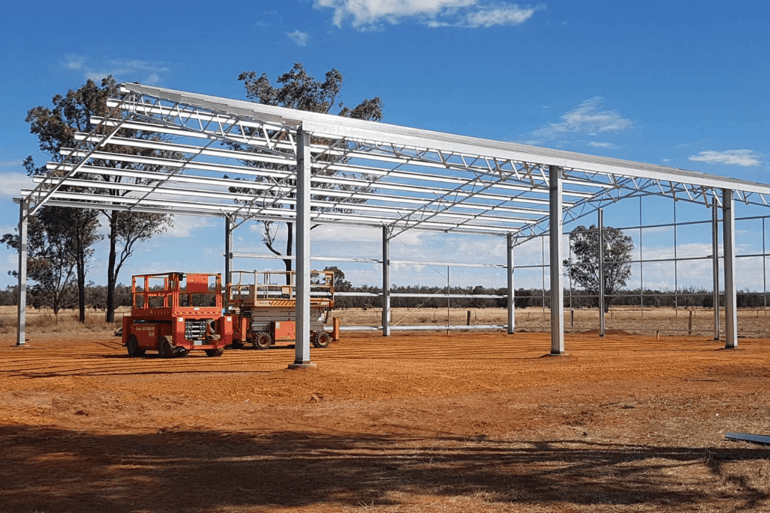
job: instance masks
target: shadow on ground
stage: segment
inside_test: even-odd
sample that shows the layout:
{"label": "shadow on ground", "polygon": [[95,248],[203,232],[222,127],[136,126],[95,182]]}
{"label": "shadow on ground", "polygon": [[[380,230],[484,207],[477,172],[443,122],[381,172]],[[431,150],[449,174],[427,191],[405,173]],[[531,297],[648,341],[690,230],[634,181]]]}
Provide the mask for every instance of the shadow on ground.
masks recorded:
{"label": "shadow on ground", "polygon": [[[480,504],[515,504],[522,508],[565,506],[587,511],[598,505],[612,504],[631,508],[635,505],[674,510],[694,505],[723,504],[732,511],[750,511],[768,507],[768,494],[748,469],[770,462],[770,449],[743,445],[717,449],[599,444],[582,441],[504,441],[476,438],[383,436],[337,436],[290,432],[266,434],[161,430],[157,433],[103,436],[74,431],[24,426],[0,427],[0,502],[4,511],[98,511],[102,512],[155,511],[268,510],[278,507],[301,507],[338,508],[364,505],[387,508],[406,503],[416,496],[453,497],[476,497]],[[746,472],[726,471],[725,466],[739,461]]]}

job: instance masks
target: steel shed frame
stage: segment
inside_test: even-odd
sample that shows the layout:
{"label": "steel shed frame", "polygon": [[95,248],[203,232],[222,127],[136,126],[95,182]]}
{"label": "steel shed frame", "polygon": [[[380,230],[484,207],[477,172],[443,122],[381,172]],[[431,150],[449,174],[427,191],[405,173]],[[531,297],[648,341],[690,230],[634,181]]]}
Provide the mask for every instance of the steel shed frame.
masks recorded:
{"label": "steel shed frame", "polygon": [[[513,292],[513,247],[533,237],[549,233],[551,253],[551,297],[563,298],[562,224],[580,219],[608,204],[630,196],[656,195],[723,208],[725,253],[724,277],[727,285],[727,347],[736,347],[734,267],[734,200],[767,207],[770,185],[668,167],[295,110],[144,85],[121,83],[119,96],[108,101],[109,115],[92,119],[93,130],[76,135],[77,147],[62,150],[63,160],[47,163],[48,174],[35,178],[35,189],[21,191],[19,275],[20,296],[26,288],[26,219],[44,205],[83,208],[220,217],[226,219],[226,270],[233,255],[231,230],[245,220],[296,222],[298,291],[297,312],[298,325],[294,366],[311,366],[306,310],[309,306],[310,225],[328,223],[381,228],[383,235],[383,298],[389,298],[389,241],[408,230],[492,235],[508,238],[508,296]],[[563,301],[551,309],[551,354],[564,354]],[[24,345],[24,298],[20,297],[17,345]],[[513,300],[509,297],[509,333],[514,333]],[[383,308],[383,335],[389,335],[387,308]]]}

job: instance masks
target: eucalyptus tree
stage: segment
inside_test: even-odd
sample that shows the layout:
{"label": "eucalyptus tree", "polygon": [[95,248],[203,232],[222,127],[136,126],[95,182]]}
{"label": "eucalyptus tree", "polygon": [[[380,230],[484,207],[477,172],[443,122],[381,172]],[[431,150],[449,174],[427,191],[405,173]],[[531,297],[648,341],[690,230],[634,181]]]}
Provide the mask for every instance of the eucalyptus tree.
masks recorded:
{"label": "eucalyptus tree", "polygon": [[[239,75],[238,80],[244,83],[247,98],[262,104],[373,121],[381,121],[383,104],[380,98],[365,99],[353,108],[346,107],[339,97],[344,83],[342,74],[336,69],[329,70],[322,81],[317,80],[306,71],[301,63],[295,63],[291,70],[277,78],[277,86],[273,85],[266,74],[259,75],[254,71],[245,71]],[[285,222],[285,247],[279,248],[279,230],[274,221],[260,221],[263,229],[262,234],[263,243],[274,255],[287,258],[283,259],[286,271],[293,269],[291,257],[293,253],[294,223]],[[332,190],[362,193],[368,191],[370,187],[328,183],[314,185]],[[294,172],[296,167],[244,160],[242,164],[259,168]],[[345,157],[325,155],[318,155],[317,160],[332,162],[348,162]],[[345,175],[337,171],[326,169],[321,170],[313,168],[313,175]],[[281,185],[291,187],[295,186],[295,179],[286,178],[279,181]],[[365,202],[360,198],[354,196],[342,202],[350,204]],[[249,152],[249,147],[231,143],[232,148]],[[270,197],[266,196],[260,199],[273,202],[275,193],[267,193]],[[334,212],[345,212],[345,207],[335,207]],[[322,201],[332,198],[316,195],[316,199]],[[294,209],[293,204],[289,202],[284,208]],[[317,138],[313,138],[312,143],[323,142]],[[358,178],[367,178],[364,174]],[[335,198],[335,202],[340,202],[339,198]],[[232,191],[241,190],[234,187]]]}
{"label": "eucalyptus tree", "polygon": [[[75,133],[80,132],[106,135],[107,127],[99,127],[92,122],[94,117],[105,117],[110,113],[106,101],[118,93],[118,85],[112,76],[107,76],[98,86],[91,78],[77,90],[70,90],[64,95],[55,95],[52,100],[53,108],[38,106],[28,110],[26,121],[30,124],[30,132],[38,137],[40,150],[54,163],[60,163],[67,158],[69,148],[76,147]],[[100,211],[107,224],[107,236],[109,247],[107,274],[107,301],[106,320],[111,323],[114,319],[114,292],[121,267],[132,254],[136,243],[144,241],[165,230],[172,221],[171,215],[127,212],[115,210],[104,210]],[[131,183],[150,183],[154,180],[117,176],[113,173],[89,172],[78,177],[96,182]],[[162,171],[163,167],[129,163],[105,157],[91,160],[96,167],[129,169],[134,168],[150,171]],[[110,143],[101,148],[102,153],[139,154],[146,156],[162,156],[158,150],[130,147]],[[24,163],[30,175],[46,173],[46,166],[36,167],[30,156]],[[126,189],[116,188],[110,189],[94,188],[90,192],[108,195],[127,195]],[[138,131],[122,129],[116,135],[122,137],[146,138],[152,136]],[[84,274],[77,279],[84,282],[86,269],[78,267],[78,272]]]}
{"label": "eucalyptus tree", "polygon": [[[73,228],[71,222],[80,214],[73,214],[70,209],[58,207],[42,207],[36,215],[30,217],[28,221],[27,256],[27,275],[32,283],[29,291],[33,305],[50,307],[57,319],[60,309],[74,307],[78,302],[76,282],[78,259],[82,254],[78,255],[76,247],[81,241],[73,236],[73,230],[78,230],[84,227]],[[10,248],[19,250],[19,233],[5,233],[0,241]],[[17,271],[9,271],[10,275],[17,276]]]}
{"label": "eucalyptus tree", "polygon": [[571,252],[575,259],[564,259],[564,266],[569,277],[576,282],[589,294],[597,297],[597,305],[599,292],[603,286],[605,298],[604,307],[607,312],[615,294],[626,284],[631,274],[631,266],[630,262],[634,246],[632,239],[617,228],[607,226],[603,227],[604,260],[603,265],[603,284],[600,284],[599,262],[599,229],[594,224],[588,228],[584,226],[579,226],[569,234]]}

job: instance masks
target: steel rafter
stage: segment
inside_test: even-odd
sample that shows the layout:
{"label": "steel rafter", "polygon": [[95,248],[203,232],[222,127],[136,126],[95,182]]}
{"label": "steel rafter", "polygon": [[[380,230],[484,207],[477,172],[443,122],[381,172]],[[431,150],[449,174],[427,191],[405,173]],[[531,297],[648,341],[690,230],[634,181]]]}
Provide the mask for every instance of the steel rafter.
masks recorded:
{"label": "steel rafter", "polygon": [[[76,136],[77,148],[63,151],[64,161],[49,163],[49,172],[28,195],[31,209],[50,203],[159,212],[229,216],[230,220],[247,219],[293,222],[296,190],[297,132],[300,128],[310,133],[312,221],[389,227],[390,237],[411,229],[467,233],[515,234],[515,244],[543,232],[549,221],[549,168],[557,165],[562,171],[564,221],[577,221],[602,206],[635,195],[658,195],[708,206],[725,189],[735,190],[735,201],[767,206],[770,186],[679,169],[455,135],[294,110],[134,84],[122,84],[120,97],[109,100],[110,115],[92,120],[95,130]],[[133,178],[134,184],[88,180],[92,175]],[[105,151],[107,143],[136,150],[122,154]],[[126,137],[122,129],[156,135],[149,138]],[[138,150],[154,155],[143,157]]]}

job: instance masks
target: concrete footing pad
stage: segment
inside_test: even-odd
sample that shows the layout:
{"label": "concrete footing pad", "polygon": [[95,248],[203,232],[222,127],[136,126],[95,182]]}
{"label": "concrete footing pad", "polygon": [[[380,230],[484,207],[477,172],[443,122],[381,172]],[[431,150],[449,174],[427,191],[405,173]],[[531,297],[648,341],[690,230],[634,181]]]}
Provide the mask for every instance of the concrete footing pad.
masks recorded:
{"label": "concrete footing pad", "polygon": [[289,364],[288,368],[291,369],[317,369],[317,364],[309,362],[307,363],[297,363]]}

